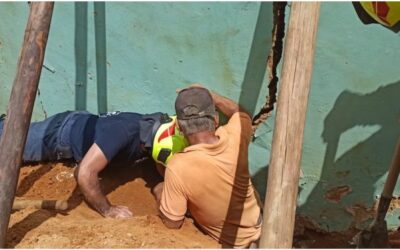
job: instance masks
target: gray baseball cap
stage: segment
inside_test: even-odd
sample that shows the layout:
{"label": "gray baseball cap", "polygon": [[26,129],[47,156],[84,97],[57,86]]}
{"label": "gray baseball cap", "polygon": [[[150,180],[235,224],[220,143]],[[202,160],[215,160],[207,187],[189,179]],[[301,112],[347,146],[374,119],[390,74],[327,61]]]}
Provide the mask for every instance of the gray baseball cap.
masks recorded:
{"label": "gray baseball cap", "polygon": [[203,117],[214,117],[216,113],[215,105],[211,95],[207,89],[199,87],[191,87],[183,90],[179,92],[175,102],[175,107],[177,118],[181,120],[186,120]]}

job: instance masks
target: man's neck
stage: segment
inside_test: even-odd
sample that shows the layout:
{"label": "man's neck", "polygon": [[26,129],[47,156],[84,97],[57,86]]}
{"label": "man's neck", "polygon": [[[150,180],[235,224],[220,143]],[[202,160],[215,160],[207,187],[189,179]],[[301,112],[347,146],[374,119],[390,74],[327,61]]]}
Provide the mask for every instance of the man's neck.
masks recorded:
{"label": "man's neck", "polygon": [[201,144],[201,143],[208,144],[214,144],[218,142],[219,140],[219,139],[215,134],[215,132],[207,131],[203,131],[205,132],[200,132],[193,134],[187,136],[188,141],[190,145]]}

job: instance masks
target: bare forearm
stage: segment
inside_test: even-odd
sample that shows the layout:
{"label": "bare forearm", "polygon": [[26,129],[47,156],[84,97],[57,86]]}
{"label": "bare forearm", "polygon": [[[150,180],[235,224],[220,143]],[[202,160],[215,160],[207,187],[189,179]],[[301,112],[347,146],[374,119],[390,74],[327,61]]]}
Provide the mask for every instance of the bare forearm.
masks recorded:
{"label": "bare forearm", "polygon": [[101,191],[100,184],[97,175],[92,175],[90,176],[80,176],[80,178],[78,178],[78,183],[81,190],[86,200],[89,204],[91,206],[101,214],[106,217],[106,212],[110,209],[111,205],[110,203]]}
{"label": "bare forearm", "polygon": [[163,223],[167,228],[172,229],[177,229],[181,228],[182,224],[183,224],[184,220],[177,221],[173,221],[169,219],[163,214],[161,210],[159,210],[159,215]]}
{"label": "bare forearm", "polygon": [[179,229],[182,225],[184,220],[177,221],[173,221],[167,218],[160,209],[161,199],[162,194],[164,185],[164,182],[162,182],[158,184],[152,189],[152,192],[155,198],[157,203],[157,207],[159,208],[159,215],[163,223],[167,228],[172,229]]}
{"label": "bare forearm", "polygon": [[132,213],[127,206],[112,206],[105,196],[101,191],[100,184],[98,178],[98,174],[107,166],[108,162],[106,157],[96,143],[94,143],[89,150],[85,155],[83,159],[75,171],[75,175],[77,179],[78,184],[87,202],[96,210],[101,214],[106,217],[117,218],[128,218],[132,216]]}
{"label": "bare forearm", "polygon": [[211,94],[217,109],[221,111],[223,114],[229,118],[235,113],[240,111],[243,112],[247,113],[246,111],[241,108],[239,104],[228,98],[220,95],[217,93],[213,91],[210,91]]}

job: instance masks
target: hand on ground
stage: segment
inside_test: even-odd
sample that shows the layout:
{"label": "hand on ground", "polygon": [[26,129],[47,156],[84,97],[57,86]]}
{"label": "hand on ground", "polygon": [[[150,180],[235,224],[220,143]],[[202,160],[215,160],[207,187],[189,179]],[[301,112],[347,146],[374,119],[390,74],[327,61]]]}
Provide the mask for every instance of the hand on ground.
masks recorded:
{"label": "hand on ground", "polygon": [[109,210],[105,212],[104,216],[109,218],[124,219],[129,218],[133,216],[132,212],[130,211],[128,207],[124,206],[111,206]]}

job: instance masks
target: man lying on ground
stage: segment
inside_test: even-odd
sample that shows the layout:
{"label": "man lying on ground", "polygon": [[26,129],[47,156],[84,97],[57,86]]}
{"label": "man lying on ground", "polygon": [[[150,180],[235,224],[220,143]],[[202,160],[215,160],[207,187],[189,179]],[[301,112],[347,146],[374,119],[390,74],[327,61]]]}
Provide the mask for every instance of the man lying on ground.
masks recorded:
{"label": "man lying on ground", "polygon": [[[174,153],[183,149],[187,143],[175,126],[175,118],[162,113],[156,113],[145,115],[136,113],[120,112],[113,112],[98,116],[85,111],[67,111],[50,117],[40,122],[35,122],[30,125],[23,155],[23,162],[34,162],[72,160],[78,163],[75,173],[78,185],[88,203],[103,216],[115,218],[127,218],[132,216],[131,210],[124,206],[116,206],[111,204],[101,190],[98,178],[98,174],[111,162],[130,164],[150,154],[157,162],[165,165]],[[0,119],[0,136],[1,136],[4,124],[4,115]]]}
{"label": "man lying on ground", "polygon": [[[198,85],[193,85],[179,92],[175,104],[178,125],[190,145],[182,152],[178,153],[170,160],[166,169],[164,182],[154,187],[153,192],[159,204],[160,216],[164,224],[169,228],[180,228],[184,220],[185,213],[189,210],[191,215],[202,230],[221,243],[225,247],[248,247],[257,242],[260,236],[262,219],[260,201],[251,181],[248,169],[248,148],[252,132],[251,119],[249,115],[240,108],[238,104],[227,98],[221,96]],[[215,106],[230,119],[226,125],[218,127],[218,115]]]}

